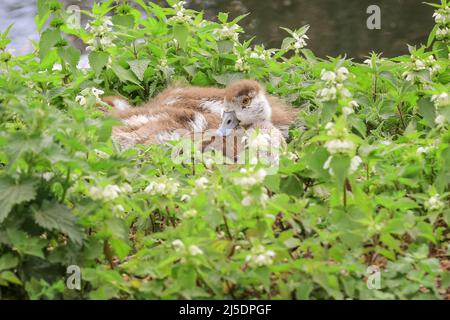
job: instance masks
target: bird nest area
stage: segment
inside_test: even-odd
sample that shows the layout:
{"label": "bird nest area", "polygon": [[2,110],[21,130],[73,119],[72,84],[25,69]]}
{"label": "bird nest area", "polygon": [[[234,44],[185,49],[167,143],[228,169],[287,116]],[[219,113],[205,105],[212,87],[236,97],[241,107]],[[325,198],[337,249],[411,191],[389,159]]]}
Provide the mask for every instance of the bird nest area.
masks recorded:
{"label": "bird nest area", "polygon": [[[293,30],[284,28],[286,36],[280,48],[267,48],[242,39],[245,31],[238,25],[245,16],[233,17],[221,12],[214,21],[205,20],[200,12],[186,8],[184,2],[171,2],[165,7],[142,1],[136,3],[105,1],[85,11],[69,10],[57,1],[38,1],[36,21],[39,37],[31,54],[15,55],[10,51],[9,34],[15,28],[0,31],[0,286],[2,298],[11,299],[449,299],[450,223],[450,70],[449,47],[450,10],[447,0],[433,5],[435,26],[426,43],[408,47],[408,54],[392,58],[370,52],[362,63],[342,56],[321,58],[308,49],[308,25]],[[187,146],[195,142],[198,146],[174,155],[180,144],[175,138],[179,129],[187,133]],[[68,41],[69,37],[85,43],[88,51],[82,52]],[[211,136],[191,140],[191,134],[211,131]],[[88,25],[79,25],[81,14],[89,17]],[[228,157],[232,163],[224,165],[215,156]],[[249,157],[237,162],[240,151]]]}

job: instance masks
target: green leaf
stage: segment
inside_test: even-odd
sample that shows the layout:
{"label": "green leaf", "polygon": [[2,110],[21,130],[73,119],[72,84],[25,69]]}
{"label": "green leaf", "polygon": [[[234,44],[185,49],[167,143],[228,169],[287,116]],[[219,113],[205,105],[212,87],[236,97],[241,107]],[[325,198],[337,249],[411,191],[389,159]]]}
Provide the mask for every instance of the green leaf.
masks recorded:
{"label": "green leaf", "polygon": [[39,45],[39,55],[41,60],[43,60],[51,49],[52,49],[57,42],[61,40],[61,35],[59,30],[57,29],[46,29],[43,33],[40,40]]}
{"label": "green leaf", "polygon": [[93,51],[88,55],[89,63],[90,65],[97,77],[99,75],[104,67],[108,62],[109,56],[110,56],[108,52],[100,51]]}
{"label": "green leaf", "polygon": [[31,237],[26,233],[22,231],[14,229],[8,229],[6,232],[9,240],[13,246],[13,248],[22,254],[26,254],[39,257],[44,259],[44,255],[42,250],[47,244],[46,240],[42,239],[38,237]]}
{"label": "green leaf", "polygon": [[173,26],[173,34],[178,43],[180,48],[184,49],[186,47],[188,38],[189,36],[189,30],[187,26],[184,24],[178,23]]}
{"label": "green leaf", "polygon": [[121,26],[127,28],[133,28],[135,24],[134,16],[132,15],[116,15],[112,17],[112,23],[113,21],[114,25]]}
{"label": "green leaf", "polygon": [[42,207],[34,212],[34,218],[37,224],[49,230],[55,230],[63,233],[67,235],[70,239],[76,243],[81,244],[83,239],[83,236],[77,224],[77,219],[72,213],[69,208],[61,204],[57,203],[51,203],[45,200]]}
{"label": "green leaf", "polygon": [[0,271],[1,271],[14,268],[16,267],[19,261],[19,259],[14,255],[10,253],[6,253],[0,257]]}
{"label": "green leaf", "polygon": [[11,283],[17,284],[18,285],[22,285],[22,283],[21,281],[13,272],[9,271],[5,271],[1,273],[0,274],[0,279],[5,280]]}
{"label": "green leaf", "polygon": [[243,79],[244,77],[245,76],[241,73],[226,73],[218,75],[213,75],[213,77],[216,81],[218,83],[225,86],[237,80]]}
{"label": "green leaf", "polygon": [[79,50],[71,46],[67,46],[69,47],[62,47],[58,48],[58,54],[63,61],[69,65],[72,69],[76,69],[78,63],[80,59],[80,55],[81,55]]}
{"label": "green leaf", "polygon": [[126,69],[121,66],[117,64],[112,64],[111,68],[113,71],[122,82],[126,82],[128,81],[138,85],[140,85],[140,83],[138,79],[136,77],[130,70]]}
{"label": "green leaf", "polygon": [[204,86],[209,85],[210,83],[208,76],[204,73],[200,71],[196,73],[191,82],[193,85]]}
{"label": "green leaf", "polygon": [[426,120],[427,124],[431,127],[435,127],[435,120],[436,116],[435,107],[433,103],[427,98],[421,98],[417,103],[419,108],[419,112],[422,117]]}
{"label": "green leaf", "polygon": [[144,77],[144,74],[150,62],[151,61],[147,59],[144,59],[140,60],[133,60],[128,62],[129,66],[132,71],[140,81],[143,81]]}
{"label": "green leaf", "polygon": [[231,52],[234,46],[234,42],[229,40],[228,40],[217,41],[218,51],[222,54]]}
{"label": "green leaf", "polygon": [[14,205],[24,202],[32,200],[35,198],[36,194],[34,183],[29,181],[16,184],[12,181],[8,179],[3,178],[0,182],[0,224],[7,217]]}

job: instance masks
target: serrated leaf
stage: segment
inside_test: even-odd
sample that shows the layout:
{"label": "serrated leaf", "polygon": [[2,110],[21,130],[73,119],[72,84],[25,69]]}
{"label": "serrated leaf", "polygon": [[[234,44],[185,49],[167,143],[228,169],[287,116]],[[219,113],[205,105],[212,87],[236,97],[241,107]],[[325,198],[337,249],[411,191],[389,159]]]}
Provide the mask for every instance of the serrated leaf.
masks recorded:
{"label": "serrated leaf", "polygon": [[224,73],[226,74],[214,75],[213,76],[213,77],[217,82],[218,83],[222,85],[227,85],[237,80],[243,79],[244,77],[242,73]]}
{"label": "serrated leaf", "polygon": [[435,123],[436,113],[434,104],[427,98],[421,98],[417,103],[419,108],[419,112],[422,116],[427,122],[427,123],[430,127],[434,127]]}
{"label": "serrated leaf", "polygon": [[9,240],[15,250],[22,254],[26,254],[39,257],[44,259],[44,255],[42,250],[47,244],[46,240],[42,239],[38,237],[31,237],[26,233],[22,231],[14,229],[7,229],[6,233]]}
{"label": "serrated leaf", "polygon": [[39,55],[41,60],[43,60],[47,54],[61,38],[60,30],[56,29],[46,29],[42,34],[39,44]]}
{"label": "serrated leaf", "polygon": [[0,224],[7,217],[14,205],[19,204],[23,202],[29,201],[34,199],[36,195],[36,192],[34,187],[34,183],[30,181],[24,182],[17,184],[12,181],[8,179],[2,179],[0,182]]}
{"label": "serrated leaf", "polygon": [[78,63],[80,59],[80,51],[74,47],[68,46],[69,47],[64,47],[58,48],[58,54],[63,61],[69,65],[72,69],[76,69]]}
{"label": "serrated leaf", "polygon": [[144,59],[140,60],[135,60],[129,61],[130,68],[132,71],[140,81],[143,81],[144,77],[144,74],[150,62],[151,61],[147,59]]}
{"label": "serrated leaf", "polygon": [[89,54],[88,58],[90,66],[94,71],[97,77],[99,75],[103,68],[107,63],[109,58],[109,54],[108,52],[100,51],[93,51]]}
{"label": "serrated leaf", "polygon": [[0,271],[1,271],[14,268],[16,267],[19,261],[17,257],[14,255],[10,253],[6,253],[0,257]]}
{"label": "serrated leaf", "polygon": [[45,201],[40,209],[34,212],[34,218],[36,223],[46,229],[51,230],[55,230],[61,232],[65,234],[74,242],[80,244],[82,243],[83,237],[82,233],[77,223],[77,219],[72,213],[69,208],[61,204],[57,203],[52,203]]}
{"label": "serrated leaf", "polygon": [[129,70],[128,70],[117,64],[113,64],[111,67],[111,68],[113,71],[122,82],[126,82],[128,81],[138,85],[140,85],[140,83],[139,81],[133,73]]}

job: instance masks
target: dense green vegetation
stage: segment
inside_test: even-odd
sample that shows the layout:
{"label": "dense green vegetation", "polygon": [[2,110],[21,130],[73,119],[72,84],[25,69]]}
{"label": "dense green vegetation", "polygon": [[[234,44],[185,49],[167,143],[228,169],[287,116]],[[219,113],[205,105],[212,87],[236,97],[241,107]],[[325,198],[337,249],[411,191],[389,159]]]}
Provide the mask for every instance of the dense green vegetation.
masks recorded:
{"label": "dense green vegetation", "polygon": [[[409,48],[410,55],[389,59],[372,53],[363,64],[340,57],[321,60],[306,48],[308,27],[288,31],[281,49],[267,49],[238,41],[241,30],[237,23],[244,17],[234,19],[219,13],[217,23],[204,20],[201,13],[185,9],[182,3],[172,3],[168,9],[134,0],[140,11],[123,2],[120,6],[108,1],[82,13],[91,17],[88,27],[76,28],[58,1],[38,1],[37,25],[41,36],[32,54],[15,57],[8,52],[8,29],[0,37],[0,285],[2,298],[57,299],[61,298],[120,299],[228,298],[301,299],[429,299],[448,298],[450,283],[449,261],[450,189],[450,58],[450,9],[446,0],[436,6],[436,24],[426,45]],[[120,152],[110,138],[115,120],[105,118],[96,106],[102,94],[120,94],[139,105],[172,83],[222,86],[241,78],[255,78],[265,85],[268,92],[281,97],[298,107],[298,124],[292,128],[288,152],[282,156],[277,175],[268,175],[259,166],[244,169],[214,164],[174,164],[168,146],[142,146]],[[65,35],[74,35],[88,44],[90,69],[77,68],[81,52],[69,44]],[[81,291],[66,288],[66,267],[78,264],[82,273]],[[366,283],[368,265],[381,268],[381,289],[368,290]]]}

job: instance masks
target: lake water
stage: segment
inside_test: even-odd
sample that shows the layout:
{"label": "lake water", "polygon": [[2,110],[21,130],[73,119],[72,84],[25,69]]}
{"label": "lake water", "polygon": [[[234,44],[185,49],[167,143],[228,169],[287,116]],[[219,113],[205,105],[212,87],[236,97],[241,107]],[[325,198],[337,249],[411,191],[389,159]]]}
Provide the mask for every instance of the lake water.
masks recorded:
{"label": "lake water", "polygon": [[[286,33],[278,27],[297,28],[305,24],[310,24],[308,47],[321,57],[336,56],[342,54],[361,60],[372,51],[383,52],[384,56],[391,57],[407,53],[407,44],[416,45],[426,42],[427,37],[433,26],[433,9],[418,0],[283,0],[264,1],[260,0],[190,0],[188,6],[196,9],[205,11],[205,16],[209,19],[214,19],[218,11],[229,12],[231,17],[250,12],[251,14],[240,23],[250,35],[256,35],[255,43],[263,43],[268,47],[278,47]],[[35,6],[35,0],[0,0],[0,30],[4,30],[9,24],[15,23],[11,32],[12,46],[16,49],[16,53],[22,53],[30,51],[32,47],[30,41],[38,39],[34,24]],[[381,10],[381,30],[369,30],[366,26],[366,21],[369,15],[365,11],[369,5],[378,5]],[[69,0],[65,3],[85,4],[91,1]]]}

